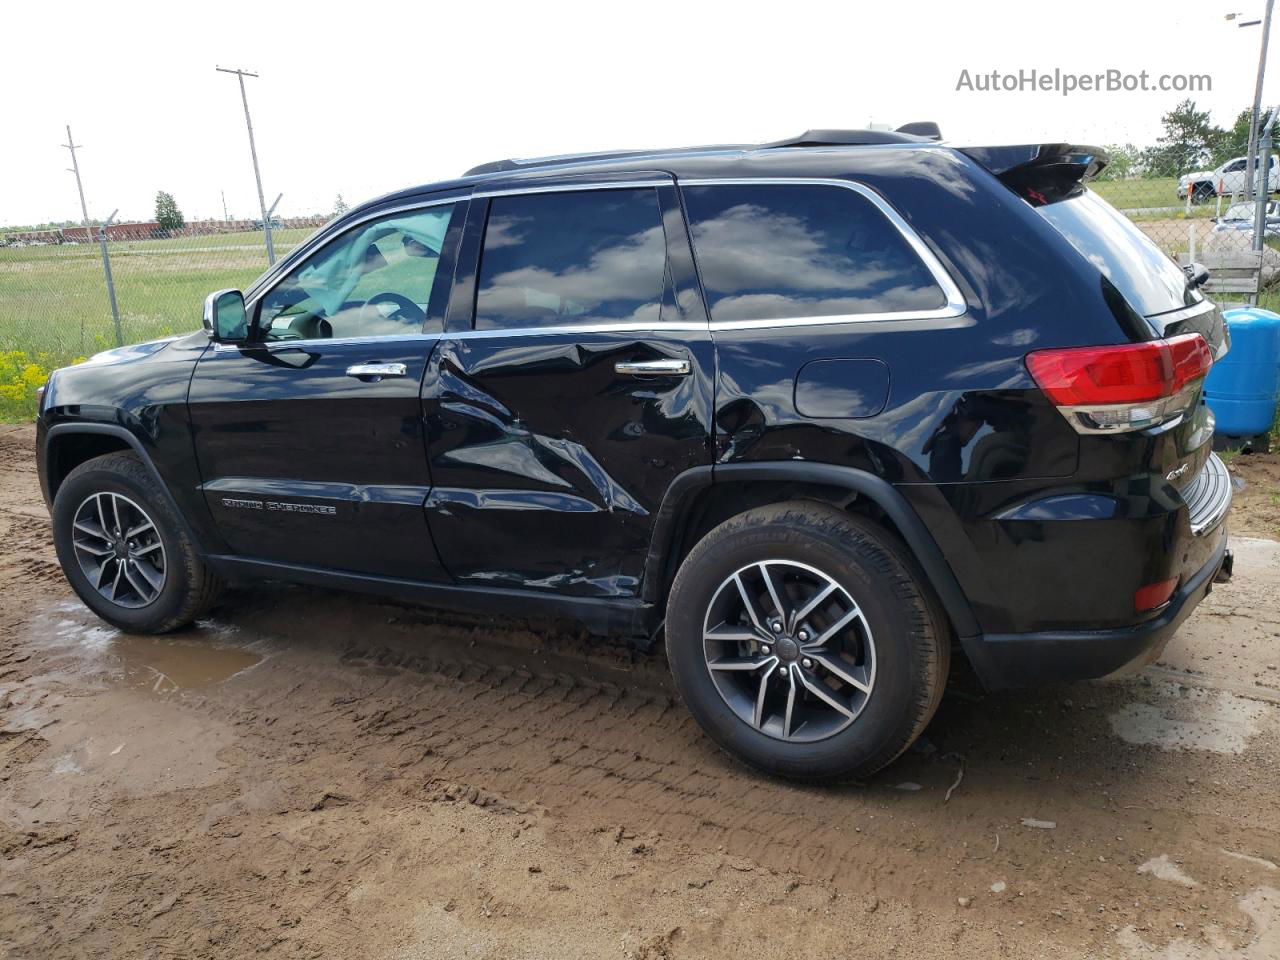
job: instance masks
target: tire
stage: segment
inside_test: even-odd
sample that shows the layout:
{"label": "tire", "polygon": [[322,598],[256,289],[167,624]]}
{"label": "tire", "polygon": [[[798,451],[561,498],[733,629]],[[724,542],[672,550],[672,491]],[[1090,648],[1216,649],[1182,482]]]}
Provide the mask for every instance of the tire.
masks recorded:
{"label": "tire", "polygon": [[[52,508],[55,548],[63,571],[76,594],[100,618],[127,633],[162,634],[188,625],[211,606],[221,589],[220,581],[207,569],[154,476],[134,453],[113,453],[91,459],[73,469],[58,489]],[[115,531],[118,516],[121,533],[139,532],[122,547]]]}
{"label": "tire", "polygon": [[[902,754],[927,726],[941,699],[949,669],[950,649],[946,617],[905,545],[889,531],[864,518],[825,505],[799,501],[753,509],[722,523],[697,543],[680,566],[667,601],[666,650],[676,686],[687,707],[708,735],[728,753],[769,774],[808,781],[866,779]],[[790,610],[781,631],[773,631],[779,603]],[[746,607],[748,597],[755,601],[759,630]],[[808,613],[805,608],[825,589],[827,597]],[[775,587],[771,593],[763,577],[767,572]],[[761,634],[775,637],[773,644],[763,644]],[[793,705],[787,728],[788,698]]]}
{"label": "tire", "polygon": [[1212,184],[1203,182],[1193,184],[1192,193],[1192,204],[1211,202],[1215,198],[1216,192]]}

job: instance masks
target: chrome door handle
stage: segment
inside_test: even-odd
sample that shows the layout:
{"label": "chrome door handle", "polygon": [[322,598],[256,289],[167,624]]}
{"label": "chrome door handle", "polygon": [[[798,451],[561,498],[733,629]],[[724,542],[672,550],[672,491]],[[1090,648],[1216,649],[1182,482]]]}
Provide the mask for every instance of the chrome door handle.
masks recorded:
{"label": "chrome door handle", "polygon": [[691,369],[689,361],[685,359],[663,359],[659,360],[630,362],[617,362],[614,369],[618,374],[638,376],[684,376],[689,374]]}
{"label": "chrome door handle", "polygon": [[347,376],[363,379],[368,378],[373,381],[380,380],[384,378],[402,377],[406,376],[406,365],[402,363],[366,363],[350,365],[345,372]]}

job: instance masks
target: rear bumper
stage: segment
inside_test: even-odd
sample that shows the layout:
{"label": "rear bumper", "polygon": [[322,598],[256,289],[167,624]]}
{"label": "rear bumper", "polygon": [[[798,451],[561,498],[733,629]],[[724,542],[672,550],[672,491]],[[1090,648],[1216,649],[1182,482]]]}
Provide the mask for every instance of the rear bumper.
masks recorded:
{"label": "rear bumper", "polygon": [[1157,615],[1133,626],[1101,630],[1061,631],[1015,634],[989,634],[962,640],[964,649],[984,685],[991,690],[1043,685],[1051,683],[1102,677],[1132,665],[1144,664],[1155,660],[1181,624],[1209,592],[1220,573],[1230,576],[1232,559],[1227,547],[1226,523],[1204,536],[1215,541],[1209,561],[1191,575]]}

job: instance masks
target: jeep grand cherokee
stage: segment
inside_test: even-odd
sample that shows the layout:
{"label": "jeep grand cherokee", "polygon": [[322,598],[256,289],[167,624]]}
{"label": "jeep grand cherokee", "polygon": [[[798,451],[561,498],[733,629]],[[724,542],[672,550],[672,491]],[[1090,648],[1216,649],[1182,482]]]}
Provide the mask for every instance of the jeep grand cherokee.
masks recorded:
{"label": "jeep grand cherokee", "polygon": [[1099,676],[1154,656],[1217,579],[1231,572],[1225,521],[1232,485],[1211,447],[1213,420],[1200,395],[1206,371],[1228,345],[1220,312],[1187,274],[1084,184],[1107,162],[1100,150],[1063,144],[957,148],[908,132],[816,131],[780,143],[489,163],[451,181],[404,190],[339,215],[249,288],[210,295],[203,332],[111,351],[53,375],[40,401],[38,460],[61,563],[74,590],[98,616],[126,631],[173,631],[202,614],[226,580],[287,580],[487,613],[571,617],[600,633],[664,639],[677,689],[706,733],[737,756],[772,773],[803,778],[866,776],[902,753],[927,723],[941,698],[954,646],[990,689]]}

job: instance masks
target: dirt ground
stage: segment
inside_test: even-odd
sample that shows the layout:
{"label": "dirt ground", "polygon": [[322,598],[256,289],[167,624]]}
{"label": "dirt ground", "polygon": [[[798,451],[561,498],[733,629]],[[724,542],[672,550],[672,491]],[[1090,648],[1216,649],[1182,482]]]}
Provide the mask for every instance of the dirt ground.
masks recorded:
{"label": "dirt ground", "polygon": [[120,636],[77,603],[56,566],[32,462],[30,428],[0,428],[0,958],[84,957],[555,958],[995,957],[1276,960],[1280,950],[1280,550],[1277,528],[1280,458],[1237,458],[1232,466],[1247,482],[1235,519],[1236,581],[1213,592],[1157,664],[1130,678],[987,696],[961,669],[922,743],[867,785],[806,788],[755,776],[712,748],[676,701],[660,654],[644,656],[551,629],[468,620],[337,593],[273,586],[230,593],[199,628],[165,639]]}
{"label": "dirt ground", "polygon": [[1280,539],[1280,452],[1267,454],[1239,454],[1229,459],[1227,467],[1237,480],[1232,510],[1231,528],[1233,532],[1276,539]]}

